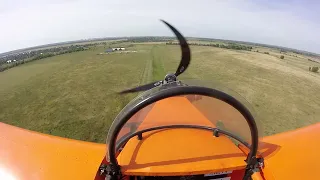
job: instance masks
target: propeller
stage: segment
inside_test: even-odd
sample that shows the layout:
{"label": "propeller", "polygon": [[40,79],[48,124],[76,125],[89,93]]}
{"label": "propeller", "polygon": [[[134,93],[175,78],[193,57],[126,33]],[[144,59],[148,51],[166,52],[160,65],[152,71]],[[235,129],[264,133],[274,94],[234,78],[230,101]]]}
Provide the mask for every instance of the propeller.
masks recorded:
{"label": "propeller", "polygon": [[180,63],[175,73],[173,74],[167,74],[164,79],[164,80],[157,81],[147,84],[143,85],[133,88],[125,90],[120,92],[120,94],[132,93],[134,92],[145,91],[161,85],[167,83],[171,82],[176,81],[178,76],[184,72],[188,67],[190,63],[191,57],[190,49],[186,40],[176,28],[175,28],[167,22],[163,20],[160,20],[164,23],[171,29],[176,36],[179,41],[179,42],[181,49],[182,54]]}

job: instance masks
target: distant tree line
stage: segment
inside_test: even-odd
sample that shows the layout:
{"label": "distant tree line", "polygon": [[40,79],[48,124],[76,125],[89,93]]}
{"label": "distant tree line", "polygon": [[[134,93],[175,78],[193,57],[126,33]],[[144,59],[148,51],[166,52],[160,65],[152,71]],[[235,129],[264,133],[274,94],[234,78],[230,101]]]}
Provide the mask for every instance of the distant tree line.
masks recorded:
{"label": "distant tree line", "polygon": [[311,61],[316,63],[320,63],[320,62],[312,59],[308,58],[308,61]]}
{"label": "distant tree line", "polygon": [[[222,48],[228,49],[243,50],[251,51],[252,49],[252,47],[251,46],[247,46],[239,44],[232,43],[226,44],[222,44],[214,43],[216,44],[211,43],[207,44],[199,43],[188,43],[189,45],[200,46],[208,46]],[[175,42],[167,42],[166,45],[179,45],[179,43]]]}
{"label": "distant tree line", "polygon": [[162,37],[129,37],[127,40],[127,42],[137,43],[146,42],[165,42],[174,38]]}
{"label": "distant tree line", "polygon": [[320,56],[320,55],[315,53],[299,50],[287,48],[290,50],[280,49],[280,53],[292,52],[294,53],[303,55],[312,57],[317,58],[319,58]]}
{"label": "distant tree line", "polygon": [[82,51],[86,50],[86,48],[79,46],[75,46],[77,47],[66,49],[68,50],[65,50],[57,52],[53,52],[41,53],[31,58],[29,61],[37,60],[46,58],[58,55],[69,53],[75,52]]}

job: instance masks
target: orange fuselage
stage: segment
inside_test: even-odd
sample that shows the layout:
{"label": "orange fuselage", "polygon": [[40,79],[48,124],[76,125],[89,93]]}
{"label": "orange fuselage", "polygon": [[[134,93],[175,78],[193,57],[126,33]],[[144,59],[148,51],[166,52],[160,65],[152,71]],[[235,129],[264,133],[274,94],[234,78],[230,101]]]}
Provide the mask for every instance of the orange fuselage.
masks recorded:
{"label": "orange fuselage", "polygon": [[[154,131],[144,134],[142,141],[135,138],[130,139],[118,157],[118,161],[122,168],[123,174],[132,175],[177,175],[200,174],[233,170],[238,171],[244,169],[246,165],[244,161],[246,157],[245,151],[243,151],[233,144],[231,140],[225,136],[213,137],[212,133],[195,129],[172,129]],[[15,179],[94,179],[100,165],[106,154],[105,145],[68,139],[39,133],[0,123],[0,173]],[[320,168],[318,161],[320,160],[320,123],[304,128],[263,138],[260,147],[260,154],[265,160],[265,165],[260,175],[255,175],[253,179],[313,179]],[[145,117],[144,123],[153,122],[151,123],[166,124],[183,122],[191,118],[203,124],[211,123],[185,98],[181,97],[169,100],[172,102],[162,101],[155,104]],[[171,106],[175,106],[179,105],[180,112],[188,111],[189,116],[185,117],[175,111]],[[160,115],[165,111],[167,117]],[[172,123],[172,119],[177,120]],[[145,126],[142,122],[141,127]]]}

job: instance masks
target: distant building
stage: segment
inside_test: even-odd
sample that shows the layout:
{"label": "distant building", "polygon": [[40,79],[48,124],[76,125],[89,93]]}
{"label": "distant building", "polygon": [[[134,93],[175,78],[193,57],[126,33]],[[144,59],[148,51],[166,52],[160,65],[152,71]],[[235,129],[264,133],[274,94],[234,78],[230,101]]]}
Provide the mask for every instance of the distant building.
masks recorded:
{"label": "distant building", "polygon": [[123,47],[117,47],[115,48],[110,48],[105,50],[105,53],[108,53],[116,51],[123,51],[126,49]]}
{"label": "distant building", "polygon": [[118,51],[125,50],[125,48],[123,47],[115,47],[117,48],[112,48],[113,51]]}
{"label": "distant building", "polygon": [[105,53],[107,53],[113,52],[113,49],[109,48],[111,49],[107,49],[106,48]]}

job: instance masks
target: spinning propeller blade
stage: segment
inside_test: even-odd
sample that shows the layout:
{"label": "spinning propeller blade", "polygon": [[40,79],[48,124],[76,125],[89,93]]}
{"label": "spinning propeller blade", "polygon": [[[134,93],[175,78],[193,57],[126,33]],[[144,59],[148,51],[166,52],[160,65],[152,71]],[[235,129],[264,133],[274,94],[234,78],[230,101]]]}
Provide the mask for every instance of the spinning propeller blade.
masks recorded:
{"label": "spinning propeller blade", "polygon": [[[171,29],[176,36],[179,41],[180,47],[181,47],[182,55],[180,63],[176,71],[173,76],[174,76],[173,80],[174,79],[185,71],[188,67],[190,63],[191,56],[190,49],[186,40],[182,35],[180,32],[167,22],[163,20],[160,20],[164,23]],[[165,82],[161,80],[162,81],[158,81],[143,85],[133,88],[126,90],[120,92],[120,94],[132,93],[134,92],[145,91],[161,85]]]}
{"label": "spinning propeller blade", "polygon": [[158,86],[162,84],[162,81],[157,81],[147,84],[143,85],[133,88],[125,90],[120,92],[120,94],[132,93],[134,92],[145,91],[153,88]]}
{"label": "spinning propeller blade", "polygon": [[163,20],[160,20],[163,22],[173,31],[179,41],[182,53],[182,55],[180,63],[176,71],[175,76],[177,76],[183,73],[188,67],[190,63],[191,56],[190,51],[190,49],[185,38],[184,38],[180,32],[167,22]]}

